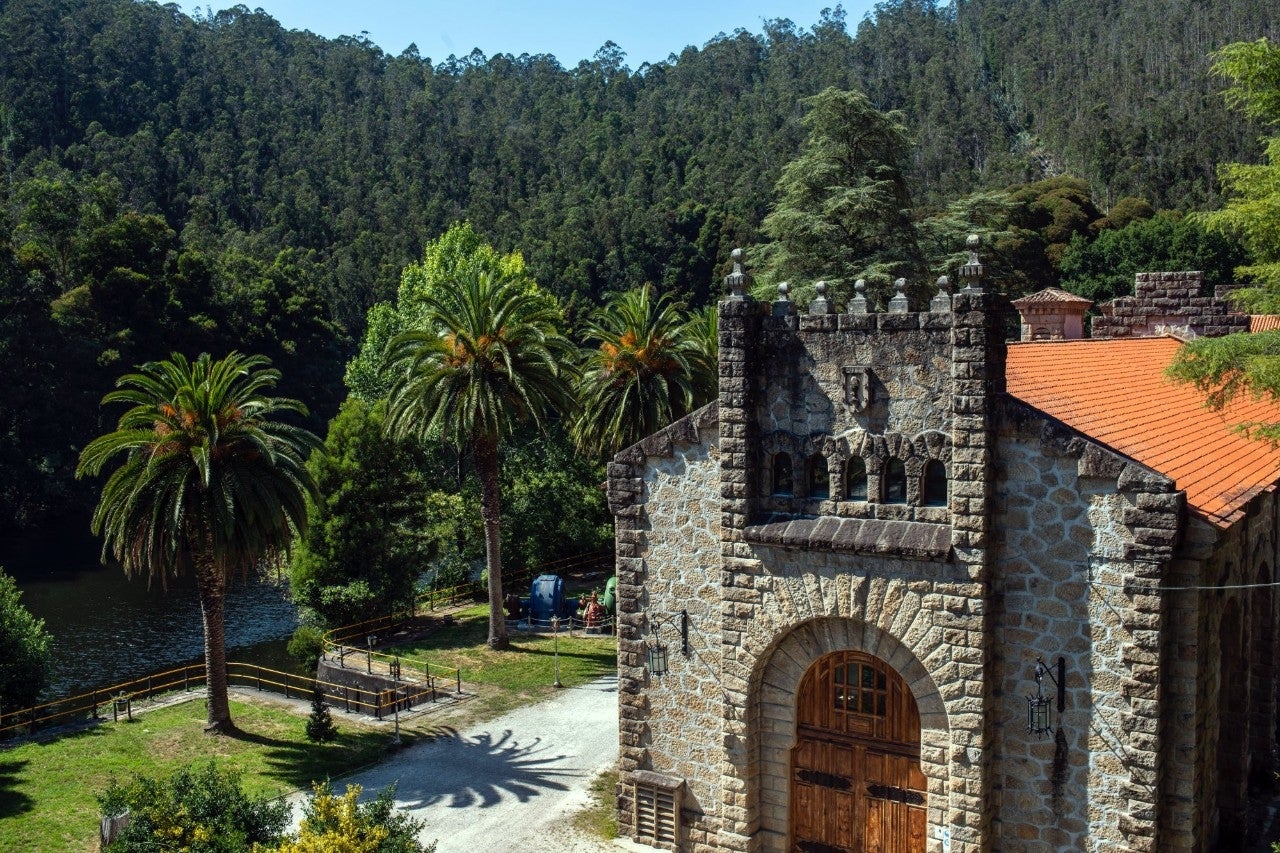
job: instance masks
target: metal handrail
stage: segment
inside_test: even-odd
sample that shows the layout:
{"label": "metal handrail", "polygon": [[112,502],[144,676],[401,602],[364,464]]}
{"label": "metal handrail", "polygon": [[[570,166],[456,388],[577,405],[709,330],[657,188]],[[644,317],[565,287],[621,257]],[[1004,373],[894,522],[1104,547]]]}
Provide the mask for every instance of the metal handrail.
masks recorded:
{"label": "metal handrail", "polygon": [[[353,706],[379,717],[390,709],[395,701],[413,704],[428,696],[435,702],[439,695],[452,692],[441,685],[439,676],[425,671],[421,680],[405,680],[403,689],[365,690],[250,663],[230,661],[227,665],[229,685],[273,689],[289,697],[307,698],[318,685],[325,699],[334,706],[341,705],[349,711]],[[130,703],[176,692],[180,689],[185,692],[207,682],[204,664],[191,664],[161,672],[0,715],[0,735],[22,729],[31,730],[56,720],[74,722],[73,718],[88,712],[85,721],[100,720],[99,707],[108,705],[118,698],[126,698]],[[445,683],[456,682],[458,695],[463,692],[459,669]],[[378,696],[380,701],[369,702],[359,698],[366,694]],[[405,688],[416,688],[415,692],[405,693]],[[50,709],[69,705],[58,710]]]}

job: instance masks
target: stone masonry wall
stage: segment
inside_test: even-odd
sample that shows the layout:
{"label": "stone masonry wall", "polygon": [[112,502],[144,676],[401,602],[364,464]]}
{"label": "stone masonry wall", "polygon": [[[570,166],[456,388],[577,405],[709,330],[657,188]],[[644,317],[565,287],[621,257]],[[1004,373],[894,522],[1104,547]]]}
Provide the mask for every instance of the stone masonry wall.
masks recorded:
{"label": "stone masonry wall", "polygon": [[850,649],[867,652],[885,661],[908,683],[921,715],[921,768],[927,778],[930,850],[941,850],[938,832],[944,826],[966,839],[951,849],[986,849],[981,830],[984,826],[982,783],[971,784],[967,777],[984,765],[984,657],[980,613],[975,613],[972,584],[946,564],[757,546],[765,597],[752,612],[735,659],[753,662],[753,712],[747,718],[757,733],[753,761],[760,781],[752,849],[780,853],[786,849],[789,815],[790,750],[795,740],[797,684],[810,666],[827,653]]}
{"label": "stone masonry wall", "polygon": [[[1276,595],[1266,584],[1275,583],[1280,525],[1280,501],[1274,491],[1255,496],[1241,516],[1226,530],[1197,518],[1191,520],[1163,592],[1170,614],[1166,643],[1166,726],[1170,734],[1164,759],[1168,768],[1162,793],[1162,819],[1169,829],[1160,849],[1171,851],[1208,851],[1221,848],[1242,824],[1246,798],[1273,787],[1275,768],[1276,663],[1280,658]],[[1223,647],[1224,629],[1230,637],[1231,619],[1239,627],[1238,649]]]}
{"label": "stone masonry wall", "polygon": [[[950,463],[950,426],[953,419],[951,313],[789,316],[767,318],[758,343],[762,390],[756,403],[754,426],[761,438],[755,470],[759,479],[757,512],[950,522],[946,507],[921,507],[917,492],[923,466],[930,458]],[[905,462],[909,495],[904,504],[879,502],[885,465],[890,458]],[[866,466],[868,500],[853,503],[840,500],[848,462],[856,457]],[[786,496],[770,495],[774,461],[779,453],[786,453],[794,467],[795,492]],[[805,467],[816,454],[825,458],[830,486],[826,500],[812,495]]]}
{"label": "stone masonry wall", "polygon": [[[695,814],[715,814],[719,796],[720,744],[716,732],[721,714],[719,679],[721,649],[716,641],[719,616],[719,449],[715,429],[705,430],[698,444],[675,446],[672,457],[650,460],[644,479],[647,525],[644,538],[647,579],[642,604],[648,614],[658,614],[675,622],[659,625],[659,637],[669,650],[671,671],[660,678],[650,678],[647,691],[649,719],[648,733],[649,769],[686,780],[685,808]],[[677,615],[683,610],[688,612],[690,657],[681,654]]]}
{"label": "stone masonry wall", "polygon": [[1221,295],[1199,296],[1203,283],[1203,273],[1199,271],[1155,272],[1137,273],[1135,281],[1135,296],[1121,297],[1098,306],[1102,314],[1092,320],[1091,333],[1094,338],[1140,337],[1172,332],[1185,337],[1217,337],[1232,333],[1249,331],[1249,315],[1232,312],[1228,302]]}
{"label": "stone masonry wall", "polygon": [[[951,831],[951,851],[967,853],[990,849],[990,762],[988,601],[993,402],[1003,387],[1002,301],[968,290],[939,300],[943,309],[922,313],[792,315],[784,304],[767,318],[750,299],[721,302],[720,366],[723,592],[724,779],[720,850],[778,850],[786,843],[789,773],[783,771],[794,734],[794,692],[804,669],[824,652],[850,648],[870,651],[890,663],[910,684],[922,714],[923,768],[928,779],[929,850],[941,851],[943,828]],[[876,436],[867,473],[894,457],[916,472],[930,454],[947,459],[948,497],[943,508],[883,503],[872,482],[865,501],[768,494],[767,457],[788,440],[794,453],[827,453],[834,495],[843,453],[869,446],[858,434]],[[942,438],[931,449],[928,434]]]}
{"label": "stone masonry wall", "polygon": [[[1044,850],[1156,850],[1159,794],[1157,777],[1159,637],[1162,619],[1159,597],[1139,593],[1143,578],[1159,577],[1159,564],[1137,540],[1150,538],[1142,529],[1172,530],[1178,521],[1180,498],[1168,481],[1066,431],[1016,403],[1009,403],[1000,433],[998,527],[1002,532],[995,582],[998,600],[995,635],[1001,650],[994,673],[1001,699],[993,709],[996,719],[997,850],[1021,853]],[[1027,696],[1036,694],[1034,675],[1038,658],[1050,668],[1042,689],[1052,701],[1055,731],[1050,735],[1030,735],[1026,728]],[[1065,711],[1057,713],[1056,661],[1065,659]]]}
{"label": "stone masonry wall", "polygon": [[[721,751],[719,732],[721,712],[719,625],[720,563],[719,436],[716,423],[716,407],[712,404],[621,453],[609,467],[609,499],[615,518],[618,577],[620,761],[619,804],[620,831],[625,838],[634,835],[631,773],[649,771],[684,780],[682,834],[686,849],[694,850],[718,828]],[[659,678],[648,674],[646,652],[654,626],[669,655],[669,672]],[[680,611],[688,612],[690,654],[681,654]]]}

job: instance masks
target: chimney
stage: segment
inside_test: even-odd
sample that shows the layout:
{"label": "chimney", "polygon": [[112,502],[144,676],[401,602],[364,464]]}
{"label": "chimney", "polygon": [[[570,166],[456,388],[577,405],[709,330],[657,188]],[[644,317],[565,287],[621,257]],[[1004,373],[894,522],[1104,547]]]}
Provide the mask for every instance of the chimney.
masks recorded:
{"label": "chimney", "polygon": [[1093,302],[1057,288],[1050,287],[1012,302],[1021,316],[1021,341],[1056,340],[1078,340],[1083,338],[1083,317]]}

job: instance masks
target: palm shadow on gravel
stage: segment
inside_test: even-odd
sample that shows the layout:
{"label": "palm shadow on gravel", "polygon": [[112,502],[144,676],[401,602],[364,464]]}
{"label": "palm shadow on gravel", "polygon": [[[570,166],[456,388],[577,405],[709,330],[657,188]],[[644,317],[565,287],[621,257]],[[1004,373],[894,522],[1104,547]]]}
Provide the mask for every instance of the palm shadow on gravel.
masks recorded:
{"label": "palm shadow on gravel", "polygon": [[510,729],[497,736],[487,732],[469,738],[449,729],[436,738],[430,758],[432,767],[457,769],[450,773],[434,772],[428,768],[417,769],[395,781],[397,804],[403,808],[421,808],[438,805],[454,808],[485,808],[513,797],[520,802],[527,802],[547,791],[567,791],[570,786],[561,780],[580,776],[581,772],[571,768],[547,766],[564,758],[564,754],[553,754],[541,745],[541,737],[523,742],[516,741]]}

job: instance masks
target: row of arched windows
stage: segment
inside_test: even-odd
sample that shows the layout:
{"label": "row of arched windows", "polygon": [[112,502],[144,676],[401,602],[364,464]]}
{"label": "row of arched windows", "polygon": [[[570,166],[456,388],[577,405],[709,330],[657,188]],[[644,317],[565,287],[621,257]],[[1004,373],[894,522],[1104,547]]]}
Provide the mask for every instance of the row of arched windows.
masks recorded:
{"label": "row of arched windows", "polygon": [[[948,480],[945,464],[938,460],[927,460],[922,469],[919,493],[921,506],[948,506]],[[903,504],[907,502],[907,472],[904,460],[893,458],[886,461],[881,472],[878,503]],[[864,459],[853,456],[844,463],[843,482],[837,488],[837,500],[869,501],[867,468]],[[812,500],[826,500],[831,498],[833,485],[826,457],[820,453],[815,453],[806,459],[804,472],[807,497]],[[779,451],[772,458],[772,496],[789,497],[795,494],[795,476],[791,454]]]}

